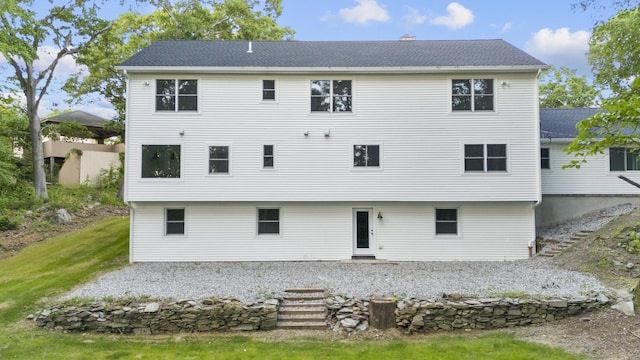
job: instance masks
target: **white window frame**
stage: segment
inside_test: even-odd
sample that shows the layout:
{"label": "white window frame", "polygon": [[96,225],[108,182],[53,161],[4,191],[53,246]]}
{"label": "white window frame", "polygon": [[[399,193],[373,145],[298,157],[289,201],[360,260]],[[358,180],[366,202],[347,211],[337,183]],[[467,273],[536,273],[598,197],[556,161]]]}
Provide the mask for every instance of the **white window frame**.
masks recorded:
{"label": "white window frame", "polygon": [[[449,79],[450,101],[449,105],[451,113],[493,113],[497,111],[497,94],[496,79],[491,77],[486,77],[478,76],[467,78],[463,77],[453,78]],[[490,94],[484,94],[488,96],[492,96],[492,100],[493,108],[490,110],[476,110],[474,80],[491,80],[492,84],[493,92]],[[469,80],[471,85],[470,87],[471,93],[468,95],[470,98],[471,109],[454,109],[453,104],[453,96],[467,96],[465,95],[457,95],[453,93],[453,80]]]}
{"label": "white window frame", "polygon": [[[458,238],[462,237],[462,212],[461,207],[452,206],[435,206],[433,213],[433,221],[434,226],[433,230],[434,236],[439,238],[443,237]],[[456,233],[437,233],[437,224],[438,223],[437,216],[437,210],[456,210]]]}
{"label": "white window frame", "polygon": [[[281,207],[276,207],[265,206],[256,208],[256,236],[278,236],[282,235],[282,229],[283,231],[282,222],[282,211]],[[260,221],[260,210],[278,210],[278,233],[260,233],[260,222],[264,223],[267,222],[272,223],[276,221],[270,220],[266,220]]]}
{"label": "white window frame", "polygon": [[[183,155],[184,153],[184,143],[167,143],[147,142],[144,143],[140,144],[139,160],[140,160],[139,164],[140,168],[138,169],[139,173],[138,172],[140,181],[149,182],[160,181],[165,182],[169,181],[176,182],[183,181],[184,167]],[[143,160],[142,158],[143,146],[180,146],[180,177],[142,177],[142,164]]]}
{"label": "white window frame", "polygon": [[[156,78],[154,81],[154,112],[158,114],[165,114],[188,113],[199,113],[200,109],[201,87],[201,79],[192,77],[185,78]],[[174,81],[176,91],[173,95],[175,98],[175,105],[173,110],[158,110],[156,103],[157,97],[161,94],[158,94],[158,81],[168,81],[170,80]],[[190,97],[195,96],[196,98],[196,110],[179,110],[179,96],[180,98],[178,83],[179,85],[179,81],[187,81],[192,80],[196,81],[196,94],[187,94],[181,95]]]}
{"label": "white window frame", "polygon": [[[273,103],[277,101],[278,99],[278,82],[276,79],[272,78],[270,79],[261,79],[261,87],[260,98],[262,102],[269,103]],[[265,99],[264,96],[264,92],[266,91],[273,91],[273,94],[274,98],[272,99]],[[267,89],[266,90],[264,82],[267,81],[272,81],[274,82],[273,89]]]}
{"label": "white window frame", "polygon": [[[230,144],[220,143],[215,144],[209,144],[206,149],[207,166],[206,169],[208,175],[213,176],[226,176],[231,175],[232,171],[232,147]],[[212,160],[210,157],[210,147],[227,147],[227,153],[228,159],[227,157],[228,172],[210,172],[210,161]]]}
{"label": "white window frame", "polygon": [[[309,82],[309,106],[308,108],[311,114],[324,114],[328,113],[335,114],[355,114],[355,103],[354,101],[355,97],[354,92],[355,94],[355,80],[347,78],[339,79],[332,79],[322,78],[320,79],[311,79]],[[315,97],[321,97],[319,96],[313,96],[311,93],[312,85],[314,81],[329,81],[329,99],[330,97],[329,110],[327,111],[317,111],[312,110],[312,99]],[[351,91],[349,97],[351,101],[351,109],[348,111],[334,111],[333,101],[334,97],[344,95],[334,95],[333,87],[334,81],[351,81]]]}
{"label": "white window frame", "polygon": [[[383,170],[384,147],[382,142],[376,141],[361,141],[350,145],[350,156],[351,166],[353,170],[358,171],[376,171]],[[355,146],[378,146],[378,157],[379,157],[378,161],[379,165],[377,166],[367,166],[369,165],[361,166],[355,166]]]}
{"label": "white window frame", "polygon": [[[495,143],[466,143],[462,145],[462,172],[465,174],[510,174],[510,147],[508,143]],[[466,162],[467,158],[465,149],[467,145],[483,145],[483,170],[466,170]],[[505,170],[488,170],[488,159],[495,159],[498,157],[488,157],[488,145],[503,145],[505,148]],[[478,157],[468,158],[471,159],[480,159]]]}
{"label": "white window frame", "polygon": [[[551,151],[550,147],[541,147],[540,150],[540,168],[543,170],[550,170],[551,168]],[[542,153],[543,149],[546,149],[547,153],[547,157],[543,157]],[[548,167],[543,167],[543,162],[546,158],[547,166]]]}
{"label": "white window frame", "polygon": [[[276,145],[274,144],[263,144],[261,145],[262,153],[262,170],[273,171],[271,170],[276,170],[276,162],[277,158],[276,153]],[[267,157],[267,155],[265,155],[265,146],[271,146],[272,148],[272,156],[271,154],[272,162],[272,166],[268,167],[263,164],[265,164],[265,160]]]}
{"label": "white window frame", "polygon": [[[187,209],[184,207],[165,207],[164,210],[164,236],[169,237],[182,237],[186,236],[187,232]],[[169,220],[168,219],[168,210],[183,210],[183,221],[174,221],[171,223],[183,223],[183,233],[173,233],[169,234],[168,231]]]}

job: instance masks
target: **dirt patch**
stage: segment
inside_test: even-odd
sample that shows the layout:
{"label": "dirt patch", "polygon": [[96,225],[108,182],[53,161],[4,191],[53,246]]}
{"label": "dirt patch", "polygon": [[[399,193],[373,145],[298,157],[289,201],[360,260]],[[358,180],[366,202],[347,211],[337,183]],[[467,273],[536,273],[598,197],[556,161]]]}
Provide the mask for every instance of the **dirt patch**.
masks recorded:
{"label": "dirt patch", "polygon": [[63,224],[57,224],[54,219],[54,215],[55,209],[50,209],[44,208],[24,217],[24,221],[20,228],[15,230],[0,232],[0,259],[9,257],[17,253],[25,247],[31,244],[42,241],[64,234],[76,231],[104,219],[116,217],[129,216],[129,208],[125,206],[105,206],[101,205],[93,206],[86,206],[72,214],[71,222]]}

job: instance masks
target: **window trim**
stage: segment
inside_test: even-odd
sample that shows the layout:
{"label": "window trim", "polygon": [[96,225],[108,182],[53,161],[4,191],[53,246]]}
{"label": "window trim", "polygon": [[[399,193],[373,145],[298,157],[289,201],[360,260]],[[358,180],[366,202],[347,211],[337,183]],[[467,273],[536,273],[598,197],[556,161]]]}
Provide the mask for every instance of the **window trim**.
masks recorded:
{"label": "window trim", "polygon": [[[264,170],[271,171],[276,170],[276,158],[277,160],[276,151],[276,145],[274,144],[262,144],[262,165],[261,169]],[[272,152],[270,156],[272,160],[272,165],[270,166],[265,166],[265,162],[266,158],[270,155],[265,155],[265,146],[271,146]]]}
{"label": "window trim", "polygon": [[[165,207],[164,210],[164,233],[163,233],[165,237],[174,237],[178,236],[182,237],[186,236],[187,232],[187,221],[186,223],[187,215],[187,211],[185,207]],[[171,223],[183,223],[183,233],[168,233],[168,227],[169,223],[168,216],[168,210],[183,210],[183,217],[182,221],[174,221]]]}
{"label": "window trim", "polygon": [[[351,78],[336,79],[326,78],[318,78],[314,79],[310,79],[308,84],[309,84],[308,108],[310,114],[349,114],[347,115],[355,114],[355,101],[354,103],[355,95],[355,81]],[[351,91],[349,96],[351,100],[351,109],[348,111],[334,111],[333,100],[335,96],[334,94],[333,87],[334,81],[351,81]],[[312,99],[320,96],[313,96],[311,92],[312,87],[311,86],[314,81],[329,81],[329,90],[330,106],[328,111],[316,111],[312,110]]]}
{"label": "window trim", "polygon": [[[462,143],[462,174],[510,174],[510,144],[505,142],[506,143]],[[466,153],[466,145],[483,145],[483,170],[466,170],[466,162],[467,158]],[[505,148],[505,170],[488,170],[488,159],[494,159],[497,157],[488,157],[488,145],[503,145]],[[474,157],[475,160],[480,157]]]}
{"label": "window trim", "polygon": [[[464,78],[462,77],[449,79],[449,90],[450,88],[449,106],[450,112],[458,114],[461,113],[493,113],[497,112],[497,95],[496,78],[490,77],[483,77],[480,76],[476,77]],[[473,85],[475,80],[491,80],[493,90],[492,94],[485,94],[488,96],[492,96],[493,108],[490,110],[475,110],[475,89]],[[453,82],[456,80],[469,80],[471,83],[471,92],[468,96],[470,97],[471,101],[471,109],[462,109],[458,110],[454,109],[453,104],[453,96],[467,96],[465,95],[454,95],[453,90]]]}
{"label": "window trim", "polygon": [[[228,176],[232,174],[232,148],[231,144],[223,143],[219,143],[217,144],[212,144],[208,145],[206,149],[207,167],[206,166],[207,175],[212,176]],[[211,160],[210,153],[210,147],[227,147],[227,162],[228,172],[210,172],[210,164]]]}
{"label": "window trim", "polygon": [[[540,150],[540,168],[543,170],[550,170],[551,168],[551,154],[550,147],[541,147]],[[543,150],[546,150],[547,154],[546,158],[543,154],[542,155]],[[544,164],[544,163],[546,159],[546,168]]]}
{"label": "window trim", "polygon": [[[262,79],[261,82],[261,91],[260,96],[261,102],[270,103],[272,103],[277,102],[278,98],[278,82],[276,79],[272,78],[273,79]],[[273,81],[273,89],[267,89],[266,90],[264,81]],[[265,91],[272,91],[273,93],[273,99],[265,99]]]}
{"label": "window trim", "polygon": [[[459,238],[462,236],[462,212],[460,207],[452,206],[434,206],[433,219],[434,223],[434,236],[440,238],[442,237]],[[438,210],[456,210],[456,221],[455,219],[456,227],[456,233],[437,233],[437,226],[438,222],[437,215]],[[451,220],[446,222],[452,222]]]}
{"label": "window trim", "polygon": [[[182,177],[184,173],[184,162],[182,158],[184,145],[183,143],[169,143],[171,144],[164,143],[160,143],[153,142],[147,143],[140,144],[140,158],[139,179],[142,181],[164,181],[162,182],[171,181],[182,181]],[[143,161],[143,156],[142,154],[144,146],[180,146],[180,177],[143,177],[142,167]]]}
{"label": "window trim", "polygon": [[[629,169],[628,157],[631,152],[631,148],[620,146],[613,146],[608,148],[609,168],[609,172],[619,173],[626,172],[631,172],[640,171],[640,167],[637,169]],[[613,149],[624,149],[624,154],[623,158],[624,170],[611,170],[612,159],[611,154]],[[636,156],[640,158],[640,149],[635,149]]]}
{"label": "window trim", "polygon": [[[187,78],[154,78],[154,113],[159,114],[170,114],[174,115],[178,113],[186,113],[195,114],[200,112],[201,104],[200,102],[201,98],[201,79],[198,77],[191,77]],[[192,80],[196,81],[196,110],[179,110],[179,103],[178,82],[181,81]],[[158,95],[158,81],[167,81],[172,80],[175,84],[176,92],[173,96],[176,98],[175,105],[173,110],[158,110],[156,103]],[[188,94],[185,96],[193,96],[193,94]]]}
{"label": "window trim", "polygon": [[[384,159],[383,143],[378,141],[362,141],[360,142],[354,143],[350,145],[351,167],[354,171],[376,171],[383,170],[383,157]],[[367,166],[369,165],[361,166],[355,166],[355,146],[378,146],[378,166]]]}
{"label": "window trim", "polygon": [[[263,207],[256,207],[256,236],[282,236],[282,211],[281,207],[272,207],[267,206]],[[266,220],[260,221],[260,210],[278,210],[278,221],[277,219],[278,227],[278,233],[260,233],[260,222],[264,223],[267,222],[272,223],[276,221],[270,220]]]}

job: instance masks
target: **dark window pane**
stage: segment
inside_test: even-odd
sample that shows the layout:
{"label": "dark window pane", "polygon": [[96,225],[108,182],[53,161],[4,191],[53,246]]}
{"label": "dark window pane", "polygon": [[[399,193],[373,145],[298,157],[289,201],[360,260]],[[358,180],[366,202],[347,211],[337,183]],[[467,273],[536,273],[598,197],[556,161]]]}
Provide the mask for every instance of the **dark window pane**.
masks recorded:
{"label": "dark window pane", "polygon": [[482,159],[465,159],[465,171],[484,171],[484,160]]}
{"label": "dark window pane", "polygon": [[193,111],[197,111],[197,96],[179,96],[179,110]]}
{"label": "dark window pane", "polygon": [[273,145],[264,145],[263,148],[264,154],[265,156],[269,155],[273,155]]}
{"label": "dark window pane", "polygon": [[211,146],[209,147],[210,151],[210,159],[228,159],[228,151],[229,147],[227,146]]}
{"label": "dark window pane", "polygon": [[275,80],[263,80],[263,89],[266,90],[274,90],[275,88]]}
{"label": "dark window pane", "polygon": [[260,221],[267,220],[279,220],[279,209],[259,209],[259,214],[258,212],[259,219]]}
{"label": "dark window pane", "polygon": [[484,157],[484,145],[465,145],[465,156],[466,158],[471,157]]}
{"label": "dark window pane", "polygon": [[156,80],[156,94],[159,95],[175,95],[175,80]]}
{"label": "dark window pane", "polygon": [[175,96],[171,95],[157,95],[156,98],[156,110],[159,111],[175,111]]}
{"label": "dark window pane", "polygon": [[352,100],[350,96],[335,96],[333,99],[333,111],[336,112],[348,112],[352,111],[352,104],[351,102]]}
{"label": "dark window pane", "polygon": [[490,157],[506,157],[506,145],[502,144],[488,144],[487,147],[487,156]]}
{"label": "dark window pane", "polygon": [[367,148],[367,166],[372,166],[376,167],[379,166],[379,146],[377,145],[368,145]]}
{"label": "dark window pane", "polygon": [[274,165],[274,161],[273,157],[264,157],[263,167],[273,167]]}
{"label": "dark window pane", "polygon": [[550,169],[550,160],[547,158],[541,158],[541,168],[544,169]]}
{"label": "dark window pane", "polygon": [[263,100],[275,100],[275,80],[263,80]]}
{"label": "dark window pane", "polygon": [[470,95],[471,93],[471,83],[469,79],[456,79],[452,80],[452,94],[455,95]]}
{"label": "dark window pane", "polygon": [[328,96],[324,97],[312,97],[311,100],[311,111],[330,111],[330,98],[331,97]]}
{"label": "dark window pane", "polygon": [[330,81],[328,80],[315,80],[311,81],[311,95],[318,95],[325,96],[323,95],[329,96],[330,94]]}
{"label": "dark window pane", "polygon": [[549,148],[541,148],[541,168],[544,169],[550,169],[550,161]]}
{"label": "dark window pane", "polygon": [[333,92],[334,96],[343,95],[351,95],[351,80],[334,80],[333,83]]}
{"label": "dark window pane", "polygon": [[197,80],[178,80],[179,84],[178,91],[179,94],[197,94]]}
{"label": "dark window pane", "polygon": [[369,248],[369,212],[360,212],[360,211],[356,213],[356,240],[357,248]]}
{"label": "dark window pane", "polygon": [[263,90],[263,100],[275,100],[275,91],[273,90]]}
{"label": "dark window pane", "polygon": [[623,171],[626,169],[625,164],[625,148],[610,148],[609,154],[610,156],[610,171]]}
{"label": "dark window pane", "polygon": [[180,178],[180,145],[142,145],[142,178]]}
{"label": "dark window pane", "polygon": [[166,212],[167,217],[167,221],[184,221],[184,209],[167,209]]}
{"label": "dark window pane", "polygon": [[640,150],[632,149],[627,149],[627,165],[626,169],[629,170],[640,170],[640,157],[638,151]]}
{"label": "dark window pane", "polygon": [[481,96],[475,96],[475,102],[474,107],[476,111],[480,111],[484,110],[486,111],[490,111],[494,109],[493,104],[493,95],[485,95]]}
{"label": "dark window pane", "polygon": [[457,209],[436,209],[436,220],[451,220],[456,221],[457,219]]}
{"label": "dark window pane", "polygon": [[178,223],[167,223],[166,226],[166,233],[167,235],[174,234],[184,234],[184,224],[185,223],[182,222]]}
{"label": "dark window pane", "polygon": [[493,80],[491,79],[475,79],[474,82],[474,94],[479,95],[489,94],[493,94]]}
{"label": "dark window pane", "polygon": [[452,110],[471,110],[471,97],[469,96],[453,96],[452,99]]}
{"label": "dark window pane", "polygon": [[229,171],[229,164],[228,160],[210,160],[209,165],[209,172],[212,173],[228,173]]}
{"label": "dark window pane", "polygon": [[279,223],[277,222],[262,222],[258,224],[258,233],[261,234],[279,234]]}
{"label": "dark window pane", "polygon": [[354,166],[366,166],[366,146],[362,145],[354,145]]}
{"label": "dark window pane", "polygon": [[436,234],[457,234],[457,222],[437,222],[436,225]]}
{"label": "dark window pane", "polygon": [[490,158],[488,159],[487,160],[487,170],[490,171],[506,171],[506,159],[494,159]]}

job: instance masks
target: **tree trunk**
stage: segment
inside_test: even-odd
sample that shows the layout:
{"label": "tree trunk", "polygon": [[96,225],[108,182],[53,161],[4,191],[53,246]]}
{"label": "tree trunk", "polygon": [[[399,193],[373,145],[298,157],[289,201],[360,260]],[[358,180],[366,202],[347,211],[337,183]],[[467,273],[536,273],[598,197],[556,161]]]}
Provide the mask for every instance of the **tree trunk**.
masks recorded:
{"label": "tree trunk", "polygon": [[[49,200],[46,184],[46,177],[44,167],[44,159],[41,128],[39,117],[37,113],[37,107],[33,106],[33,104],[27,104],[28,110],[30,137],[32,148],[32,158],[34,181],[34,189],[36,198],[41,199],[46,202]],[[28,98],[27,101],[29,103]]]}

